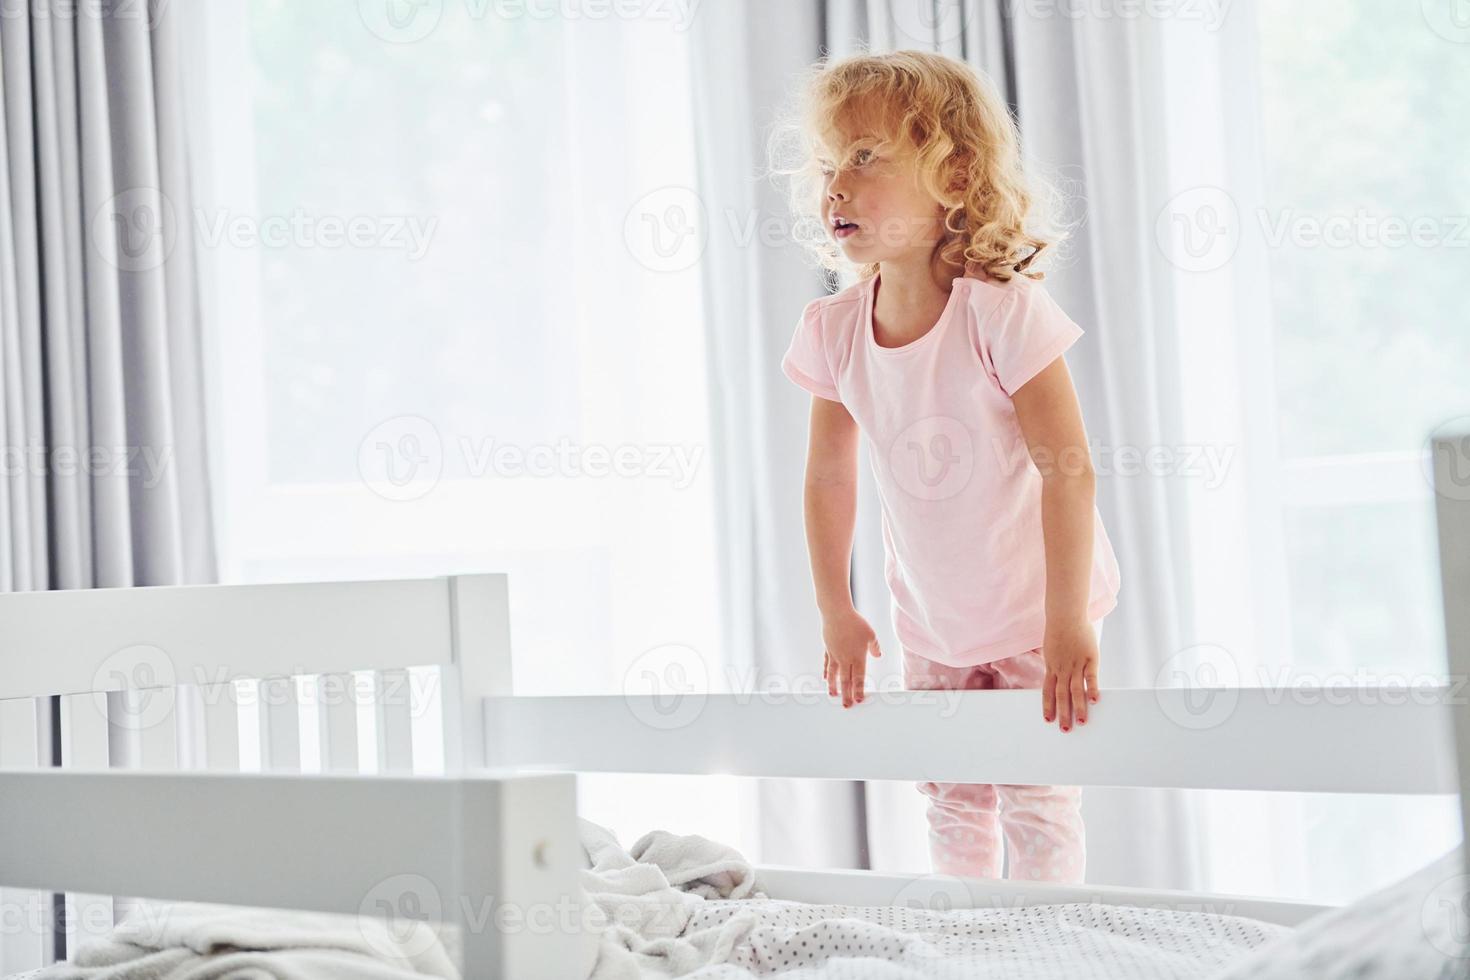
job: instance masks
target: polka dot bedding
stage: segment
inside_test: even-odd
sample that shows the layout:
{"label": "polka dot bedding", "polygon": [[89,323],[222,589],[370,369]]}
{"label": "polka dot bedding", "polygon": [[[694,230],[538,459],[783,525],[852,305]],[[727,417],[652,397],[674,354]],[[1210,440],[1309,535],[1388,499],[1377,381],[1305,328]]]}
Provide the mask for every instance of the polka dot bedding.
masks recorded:
{"label": "polka dot bedding", "polygon": [[742,938],[722,961],[686,975],[692,980],[733,980],[756,977],[892,980],[995,978],[1009,980],[1124,978],[1131,980],[1208,978],[1255,949],[1292,932],[1286,927],[1230,915],[1096,904],[1066,904],[1020,908],[931,910],[922,908],[819,905],[767,899],[704,902],[685,931],[728,928],[733,917],[747,917]]}

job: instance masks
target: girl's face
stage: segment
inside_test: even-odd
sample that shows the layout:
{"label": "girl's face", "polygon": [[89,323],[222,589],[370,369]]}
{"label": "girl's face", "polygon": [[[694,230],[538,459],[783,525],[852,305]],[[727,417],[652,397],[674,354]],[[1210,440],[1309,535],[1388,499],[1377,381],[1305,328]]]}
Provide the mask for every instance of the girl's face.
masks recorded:
{"label": "girl's face", "polygon": [[849,261],[860,264],[927,258],[942,238],[942,205],[921,188],[913,158],[891,143],[873,149],[858,149],[845,165],[835,165],[831,159],[819,157],[823,180],[822,215],[826,229]]}

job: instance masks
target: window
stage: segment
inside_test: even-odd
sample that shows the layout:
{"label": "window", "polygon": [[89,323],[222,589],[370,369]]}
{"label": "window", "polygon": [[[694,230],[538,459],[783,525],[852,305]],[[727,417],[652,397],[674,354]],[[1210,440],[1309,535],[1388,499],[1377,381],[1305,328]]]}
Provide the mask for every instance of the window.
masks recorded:
{"label": "window", "polygon": [[[1470,246],[1470,193],[1457,178],[1470,123],[1457,109],[1470,94],[1463,49],[1426,10],[1388,12],[1369,2],[1263,0],[1231,13],[1218,36],[1185,35],[1165,41],[1171,176],[1178,186],[1198,185],[1224,238],[1214,261],[1202,247],[1176,273],[1187,423],[1201,443],[1234,450],[1241,478],[1222,488],[1191,488],[1192,529],[1202,584],[1196,600],[1198,628],[1238,654],[1242,686],[1280,687],[1298,679],[1330,686],[1444,684],[1446,670],[1431,492],[1424,453],[1429,432],[1470,412],[1462,368],[1470,361],[1470,334],[1460,298]],[[1459,817],[1452,798],[1353,797],[1269,794],[1213,794],[1208,809],[1211,889],[1281,893],[1322,902],[1344,902],[1432,860],[1459,840]],[[1267,831],[1276,853],[1242,855],[1237,844],[1248,825]]]}
{"label": "window", "polygon": [[[429,4],[434,21],[380,23],[361,10],[270,0],[190,5],[189,93],[198,189],[193,218],[202,261],[223,570],[227,582],[406,577],[476,571],[509,572],[518,692],[617,693],[634,684],[643,654],[679,643],[722,663],[698,268],[655,268],[627,235],[628,217],[645,194],[695,182],[688,86],[667,82],[688,72],[685,32],[659,15],[550,18],[491,5]],[[589,812],[621,832],[646,831],[660,815],[731,813],[732,783],[712,780],[677,798],[612,792],[610,783],[590,777],[582,784]],[[739,840],[736,827],[717,824],[704,832]]]}

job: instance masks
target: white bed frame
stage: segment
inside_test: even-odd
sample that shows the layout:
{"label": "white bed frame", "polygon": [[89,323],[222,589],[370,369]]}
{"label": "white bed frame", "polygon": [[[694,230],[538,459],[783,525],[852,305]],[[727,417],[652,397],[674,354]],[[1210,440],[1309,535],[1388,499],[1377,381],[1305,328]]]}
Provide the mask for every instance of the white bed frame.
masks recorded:
{"label": "white bed frame", "polygon": [[[1458,688],[1361,690],[1357,698],[1273,698],[1262,688],[1204,692],[1237,700],[1221,723],[1191,728],[1198,689],[1109,690],[1088,725],[1065,735],[1041,722],[1029,691],[889,692],[853,711],[824,700],[754,694],[686,694],[677,725],[659,723],[669,705],[638,697],[517,697],[512,691],[507,582],[502,574],[415,580],[40,592],[0,595],[0,881],[1,973],[51,962],[57,925],[47,917],[53,891],[67,893],[67,953],[88,934],[105,932],[132,896],[437,920],[460,927],[466,978],[585,978],[596,955],[596,935],[581,926],[574,772],[605,771],[1413,794],[1462,794],[1454,756],[1470,760],[1470,713]],[[819,903],[1013,906],[1080,901],[1207,910],[1296,925],[1322,906],[1229,895],[760,866],[772,897]],[[1463,444],[1448,438],[1433,443],[1442,577],[1452,677],[1470,670],[1470,479],[1455,470]],[[314,710],[323,774],[301,774],[300,712],[291,677],[315,677],[330,691],[355,671],[372,671],[380,774],[358,775],[356,708],[339,702]],[[447,776],[413,776],[407,668],[438,667]],[[240,773],[238,681],[256,681],[273,694],[256,705],[262,773]],[[47,738],[61,747],[62,767],[43,767]],[[60,731],[49,726],[51,695],[62,696]],[[140,772],[112,765],[129,752]],[[945,736],[958,726],[972,735],[965,743]]]}

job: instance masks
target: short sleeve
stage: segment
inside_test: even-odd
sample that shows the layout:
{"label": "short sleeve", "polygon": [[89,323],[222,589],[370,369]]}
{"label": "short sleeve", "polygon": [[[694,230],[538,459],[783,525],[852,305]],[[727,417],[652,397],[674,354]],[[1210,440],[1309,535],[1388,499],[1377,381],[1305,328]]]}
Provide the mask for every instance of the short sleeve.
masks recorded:
{"label": "short sleeve", "polygon": [[819,303],[814,301],[806,306],[798,322],[790,344],[781,362],[782,371],[791,381],[815,395],[834,401],[840,401],[820,329],[822,320]]}
{"label": "short sleeve", "polygon": [[1041,284],[1029,280],[1010,283],[1009,292],[979,324],[979,344],[981,355],[1006,394],[1011,397],[1028,381],[1059,357],[1082,336],[1082,329],[1069,318]]}

